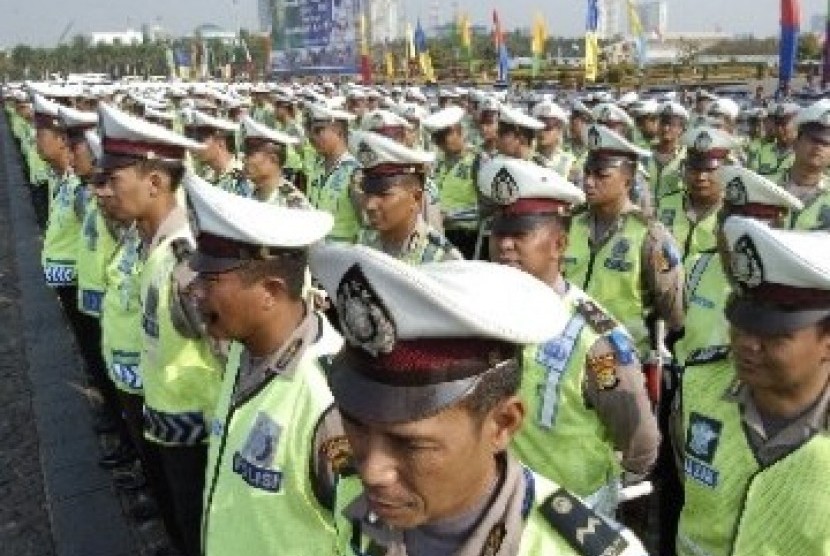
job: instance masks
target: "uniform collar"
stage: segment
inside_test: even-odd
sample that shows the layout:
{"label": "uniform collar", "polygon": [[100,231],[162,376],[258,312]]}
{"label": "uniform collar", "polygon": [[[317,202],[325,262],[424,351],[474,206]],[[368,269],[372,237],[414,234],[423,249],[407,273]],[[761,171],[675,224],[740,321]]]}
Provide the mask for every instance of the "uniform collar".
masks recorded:
{"label": "uniform collar", "polygon": [[184,208],[176,204],[167,216],[162,222],[156,232],[152,240],[145,251],[148,255],[159,245],[166,240],[169,236],[178,235],[184,230],[189,230],[189,226],[186,212]]}

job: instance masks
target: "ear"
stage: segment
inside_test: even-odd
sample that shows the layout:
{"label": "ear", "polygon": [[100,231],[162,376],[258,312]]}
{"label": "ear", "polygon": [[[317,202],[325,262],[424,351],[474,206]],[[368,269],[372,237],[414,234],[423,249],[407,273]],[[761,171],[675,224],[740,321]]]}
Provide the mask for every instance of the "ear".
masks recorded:
{"label": "ear", "polygon": [[569,234],[563,229],[558,225],[557,226],[555,231],[556,237],[554,243],[557,252],[556,255],[560,257],[564,255],[567,250],[569,243]]}
{"label": "ear", "polygon": [[262,302],[263,308],[269,308],[273,306],[276,301],[287,296],[287,285],[284,279],[277,276],[272,275],[261,279],[258,285],[263,289]]}
{"label": "ear", "polygon": [[149,182],[150,188],[149,192],[151,197],[155,198],[159,196],[163,190],[164,184],[164,176],[160,172],[153,170],[148,173],[147,178]]}
{"label": "ear", "polygon": [[526,412],[526,406],[519,396],[514,395],[501,401],[490,413],[487,418],[487,425],[485,429],[487,436],[487,440],[490,444],[494,453],[502,452],[506,450],[523,423]]}

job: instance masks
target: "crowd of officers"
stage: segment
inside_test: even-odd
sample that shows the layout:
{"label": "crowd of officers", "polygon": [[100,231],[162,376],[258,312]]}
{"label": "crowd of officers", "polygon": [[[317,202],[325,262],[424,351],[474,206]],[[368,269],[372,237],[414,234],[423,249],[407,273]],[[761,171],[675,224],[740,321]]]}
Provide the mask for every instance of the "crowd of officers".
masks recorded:
{"label": "crowd of officers", "polygon": [[214,556],[286,554],[424,555],[646,554],[638,535],[660,555],[830,555],[830,248],[830,99],[803,107],[788,101],[747,109],[701,90],[689,106],[672,94],[647,99],[598,93],[571,99],[566,107],[547,97],[524,107],[497,92],[444,88],[431,97],[416,87],[388,88],[341,84],[114,84],[101,87],[31,82],[3,88],[8,127],[17,141],[43,235],[42,266],[77,338],[90,383],[104,399],[95,427],[121,439],[100,461],[126,490],[144,489],[154,504],[171,539],[157,553]]}

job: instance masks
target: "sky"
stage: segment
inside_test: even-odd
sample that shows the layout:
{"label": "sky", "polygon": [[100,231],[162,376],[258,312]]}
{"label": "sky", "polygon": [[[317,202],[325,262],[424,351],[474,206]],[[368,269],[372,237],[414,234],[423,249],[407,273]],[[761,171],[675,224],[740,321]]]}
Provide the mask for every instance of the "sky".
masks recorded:
{"label": "sky", "polygon": [[[158,24],[176,34],[184,34],[203,23],[213,23],[228,29],[239,27],[257,29],[257,0],[0,0],[0,48],[7,48],[19,43],[41,46],[54,46],[66,27],[71,24],[67,39],[77,34],[93,31],[119,31],[131,28],[139,30],[143,23]],[[452,0],[398,0],[409,21],[414,21],[419,17],[426,23],[430,16],[431,5],[439,5],[444,19],[449,19],[454,8],[470,13],[473,22],[489,25],[492,9],[498,9],[504,28],[529,27],[535,12],[543,13],[552,36],[578,36],[584,27],[585,0]],[[668,31],[721,31],[769,36],[777,33],[779,0],[668,0]],[[813,15],[825,13],[827,0],[801,0],[802,14],[802,29],[809,30]]]}

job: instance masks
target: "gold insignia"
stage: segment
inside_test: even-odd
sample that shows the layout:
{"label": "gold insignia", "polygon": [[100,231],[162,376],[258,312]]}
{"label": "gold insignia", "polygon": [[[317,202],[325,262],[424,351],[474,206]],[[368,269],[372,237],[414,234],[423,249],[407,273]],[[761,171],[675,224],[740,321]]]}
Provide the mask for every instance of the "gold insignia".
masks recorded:
{"label": "gold insignia", "polygon": [[597,385],[600,390],[607,390],[615,388],[619,382],[617,375],[617,362],[614,353],[608,353],[593,357],[589,357],[586,365],[589,372],[594,375]]}
{"label": "gold insignia", "polygon": [[482,549],[481,556],[495,556],[500,549],[506,536],[506,528],[503,522],[499,522],[493,526],[484,542]]}
{"label": "gold insignia", "polygon": [[320,446],[319,451],[320,455],[329,463],[334,473],[339,474],[350,465],[352,457],[352,452],[351,447],[346,436],[336,436],[327,440]]}
{"label": "gold insignia", "polygon": [[662,249],[654,249],[652,257],[652,266],[658,271],[663,273],[667,272],[672,269],[670,262],[666,257]]}

